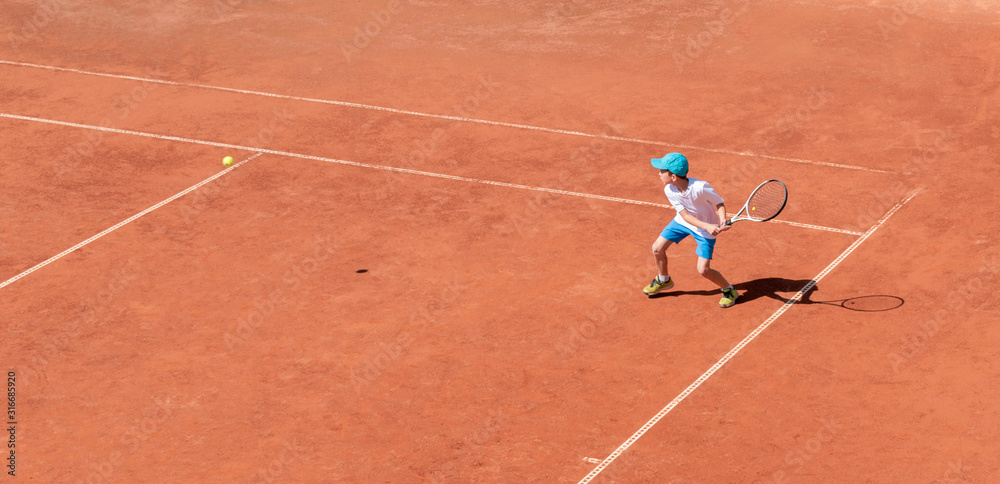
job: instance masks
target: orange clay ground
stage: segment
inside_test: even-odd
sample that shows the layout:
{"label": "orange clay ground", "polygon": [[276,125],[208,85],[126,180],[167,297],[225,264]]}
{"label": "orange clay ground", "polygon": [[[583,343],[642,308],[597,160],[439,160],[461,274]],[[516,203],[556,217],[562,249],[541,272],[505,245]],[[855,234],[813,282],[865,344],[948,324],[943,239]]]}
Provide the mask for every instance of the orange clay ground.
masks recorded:
{"label": "orange clay ground", "polygon": [[[989,2],[721,2],[299,1],[132,2],[7,1],[0,16],[0,292],[0,361],[16,378],[16,479],[34,482],[291,482],[396,483],[993,482],[999,480],[1000,327],[993,299],[1000,269],[995,185],[1000,137],[1000,8]],[[789,186],[790,202],[775,224],[742,222],[719,238],[714,264],[744,295],[735,307],[719,309],[717,288],[696,273],[692,241],[669,249],[674,290],[649,299],[639,291],[657,273],[648,247],[673,215],[649,159],[675,150],[687,154],[694,176],[710,181],[734,213],[757,183],[777,177]],[[761,324],[783,311],[769,326],[619,454],[618,448]],[[905,304],[885,312],[850,311],[836,302],[869,294],[895,296]],[[53,257],[221,172],[227,154],[244,164],[60,257]],[[784,304],[812,281],[818,281],[800,304]]]}

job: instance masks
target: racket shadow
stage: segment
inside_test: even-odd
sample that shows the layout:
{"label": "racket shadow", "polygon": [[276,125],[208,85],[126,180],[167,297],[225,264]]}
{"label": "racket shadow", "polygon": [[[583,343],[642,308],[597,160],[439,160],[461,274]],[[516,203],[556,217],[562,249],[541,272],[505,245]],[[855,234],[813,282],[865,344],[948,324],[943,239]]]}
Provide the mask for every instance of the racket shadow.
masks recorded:
{"label": "racket shadow", "polygon": [[905,302],[901,297],[889,295],[873,295],[859,296],[838,300],[818,301],[809,299],[811,295],[812,291],[805,295],[797,304],[821,304],[842,307],[840,308],[858,312],[883,312],[893,310],[902,306]]}

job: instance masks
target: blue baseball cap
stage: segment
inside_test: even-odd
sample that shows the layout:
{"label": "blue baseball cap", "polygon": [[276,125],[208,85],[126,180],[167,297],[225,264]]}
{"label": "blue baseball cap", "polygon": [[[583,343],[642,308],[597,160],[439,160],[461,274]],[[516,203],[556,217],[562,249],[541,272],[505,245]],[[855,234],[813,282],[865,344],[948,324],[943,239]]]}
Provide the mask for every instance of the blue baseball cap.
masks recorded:
{"label": "blue baseball cap", "polygon": [[689,168],[688,161],[685,156],[676,152],[666,154],[663,158],[655,158],[651,159],[651,164],[656,168],[662,170],[667,170],[674,174],[682,177],[687,175]]}

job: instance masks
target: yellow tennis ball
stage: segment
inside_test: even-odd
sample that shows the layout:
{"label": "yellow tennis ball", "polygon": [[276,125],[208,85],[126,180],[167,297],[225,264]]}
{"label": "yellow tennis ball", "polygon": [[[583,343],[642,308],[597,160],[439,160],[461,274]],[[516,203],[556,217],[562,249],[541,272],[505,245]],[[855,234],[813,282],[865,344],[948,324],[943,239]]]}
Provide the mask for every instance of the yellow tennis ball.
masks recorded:
{"label": "yellow tennis ball", "polygon": [[223,164],[226,166],[230,166],[233,164],[234,160],[231,156],[226,156],[223,160]]}

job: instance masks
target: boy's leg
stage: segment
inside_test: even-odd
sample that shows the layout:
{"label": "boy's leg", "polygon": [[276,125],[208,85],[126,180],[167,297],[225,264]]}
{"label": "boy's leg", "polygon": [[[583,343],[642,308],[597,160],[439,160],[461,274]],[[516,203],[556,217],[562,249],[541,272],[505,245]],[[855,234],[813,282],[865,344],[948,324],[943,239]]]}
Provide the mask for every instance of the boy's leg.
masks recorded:
{"label": "boy's leg", "polygon": [[707,239],[700,237],[696,237],[698,245],[696,251],[697,255],[699,256],[697,268],[699,273],[706,278],[710,280],[721,288],[723,296],[719,303],[720,307],[726,308],[734,305],[739,295],[738,291],[728,283],[728,281],[717,271],[711,268],[711,261],[714,251],[715,239]]}
{"label": "boy's leg", "polygon": [[666,249],[674,243],[661,236],[659,236],[654,243],[652,247],[652,250],[658,271],[658,275],[669,275],[668,268],[668,260],[666,254]]}
{"label": "boy's leg", "polygon": [[729,287],[728,281],[723,277],[721,273],[716,270],[711,268],[711,260],[699,256],[698,258],[697,269],[700,274],[711,281],[716,284],[722,289]]}
{"label": "boy's leg", "polygon": [[[653,295],[665,289],[669,289],[673,286],[673,282],[669,278],[666,250],[673,243],[660,235],[652,246],[652,250],[658,271],[658,275],[650,284],[643,288],[643,292],[648,295]],[[660,275],[664,276],[665,280],[661,280]]]}
{"label": "boy's leg", "polygon": [[720,307],[726,308],[734,305],[739,295],[738,291],[730,285],[720,273],[710,267],[711,260],[699,256],[698,263],[698,272],[702,275],[716,284],[722,289],[723,296],[719,303]]}

